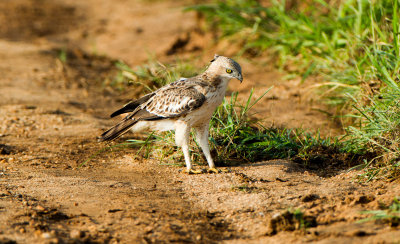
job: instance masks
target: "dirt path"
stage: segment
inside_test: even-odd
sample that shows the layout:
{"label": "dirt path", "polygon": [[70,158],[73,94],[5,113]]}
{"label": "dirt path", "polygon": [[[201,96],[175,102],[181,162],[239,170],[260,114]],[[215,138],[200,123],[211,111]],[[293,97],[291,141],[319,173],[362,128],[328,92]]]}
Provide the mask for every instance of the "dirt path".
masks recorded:
{"label": "dirt path", "polygon": [[[154,47],[155,53],[166,59],[165,53],[182,33],[195,24],[194,15],[180,13],[181,3],[155,2],[149,5],[139,1],[130,1],[137,8],[126,8],[127,1],[78,2],[61,1],[42,1],[51,11],[25,12],[26,18],[12,24],[21,31],[15,33],[3,26],[0,30],[0,243],[187,243],[211,243],[216,242],[239,243],[288,243],[297,242],[352,243],[362,241],[368,243],[389,243],[400,241],[400,229],[384,223],[357,223],[363,216],[359,211],[390,204],[394,197],[400,195],[400,189],[396,183],[382,183],[360,184],[353,180],[358,172],[334,171],[326,172],[322,169],[308,171],[292,162],[284,160],[267,161],[233,168],[231,173],[192,176],[180,173],[179,168],[162,165],[157,160],[144,160],[136,158],[134,148],[95,154],[105,146],[96,141],[96,136],[113,122],[107,118],[110,111],[121,104],[114,92],[99,88],[103,78],[114,71],[111,59],[122,58],[135,65],[147,59],[146,53],[140,46]],[[273,84],[279,87],[257,110],[264,115],[274,114],[283,125],[293,125],[303,118],[313,121],[319,118],[311,127],[325,126],[331,123],[316,115],[300,113],[310,107],[296,98],[296,86],[282,83],[269,68],[260,72],[243,59],[249,82],[238,90],[245,96],[253,85],[260,89]],[[0,21],[14,21],[37,1],[20,0],[0,3]],[[302,219],[311,225],[307,228],[298,228],[299,224],[290,213],[284,213],[289,209],[301,209],[304,214]],[[57,59],[63,46],[71,51],[74,58],[66,65]],[[101,53],[107,54],[107,59],[88,55],[94,42]],[[282,112],[294,106],[286,101],[296,102],[296,122],[288,118],[290,114]],[[57,23],[61,16],[67,18],[69,24],[56,29],[51,26]],[[189,19],[182,25],[168,25],[182,17]],[[153,11],[166,22],[155,21],[149,11]],[[35,24],[29,25],[38,15],[44,17]],[[93,155],[92,160],[79,168],[80,164]],[[155,36],[161,36],[162,45],[157,44]],[[136,31],[132,37],[127,30],[131,28]],[[137,43],[134,35],[144,35]],[[136,20],[132,26],[128,20]],[[53,16],[54,8],[58,16]]]}
{"label": "dirt path", "polygon": [[[193,209],[192,202],[186,200],[182,189],[170,175],[179,173],[174,169],[160,166],[155,162],[141,163],[123,155],[129,152],[105,154],[103,160],[97,159],[84,167],[77,169],[78,165],[102,147],[96,140],[102,120],[93,117],[98,105],[105,114],[101,101],[97,98],[96,107],[91,108],[91,99],[88,95],[86,89],[56,89],[57,85],[40,86],[42,79],[48,80],[47,74],[58,73],[53,68],[55,59],[42,54],[43,50],[31,44],[15,44],[2,41],[0,53],[1,60],[8,60],[7,64],[2,63],[1,68],[7,74],[1,83],[1,90],[4,95],[1,104],[1,132],[2,152],[1,199],[2,219],[0,228],[8,239],[27,243],[40,242],[42,238],[52,240],[56,238],[61,241],[68,242],[73,240],[106,242],[116,240],[128,243],[132,241],[144,242],[157,240],[174,241],[194,241],[199,238],[204,241],[217,240],[224,237],[225,228],[211,226],[209,221],[215,218],[202,209]],[[38,67],[28,67],[35,63]],[[109,164],[110,158],[115,163]]]}

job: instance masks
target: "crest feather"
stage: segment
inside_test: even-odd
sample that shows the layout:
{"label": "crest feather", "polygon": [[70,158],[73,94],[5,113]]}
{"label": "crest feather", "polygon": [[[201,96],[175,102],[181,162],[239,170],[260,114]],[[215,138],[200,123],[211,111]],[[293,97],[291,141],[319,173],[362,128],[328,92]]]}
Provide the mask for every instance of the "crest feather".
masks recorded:
{"label": "crest feather", "polygon": [[209,62],[211,63],[215,61],[219,56],[220,58],[220,55],[216,54],[215,53],[214,58]]}

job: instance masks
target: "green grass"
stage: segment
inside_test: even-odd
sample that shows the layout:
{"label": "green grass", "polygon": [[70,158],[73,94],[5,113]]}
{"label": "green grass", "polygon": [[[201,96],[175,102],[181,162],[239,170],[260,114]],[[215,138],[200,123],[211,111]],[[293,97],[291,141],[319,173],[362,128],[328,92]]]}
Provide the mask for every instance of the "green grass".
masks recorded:
{"label": "green grass", "polygon": [[305,2],[301,1],[274,1],[267,7],[255,0],[226,0],[204,5],[196,5],[186,9],[203,13],[208,23],[208,31],[212,31],[242,47],[241,54],[249,56],[275,54],[278,66],[283,71],[300,77],[305,81],[312,75],[318,81],[314,86],[324,102],[336,109],[337,115],[342,116],[348,127],[345,146],[348,150],[375,156],[365,161],[365,173],[360,177],[370,180],[378,176],[396,178],[400,177],[399,132],[399,108],[400,90],[399,86],[400,50],[399,34],[400,30],[398,0],[369,1],[365,0],[330,1],[318,0]]}
{"label": "green grass", "polygon": [[275,216],[271,220],[270,218],[269,227],[267,231],[267,235],[274,235],[282,231],[292,231],[299,230],[304,231],[308,228],[317,226],[316,217],[312,216],[308,216],[303,213],[300,209],[293,209],[291,208]]}
{"label": "green grass", "polygon": [[256,120],[252,120],[251,113],[253,108],[257,103],[269,90],[268,90],[258,98],[253,98],[253,91],[251,91],[245,104],[238,104],[237,99],[237,93],[233,93],[230,99],[225,99],[220,107],[216,110],[210,124],[210,137],[211,145],[216,154],[216,162],[221,164],[228,162],[256,162],[267,159],[297,159],[306,164],[315,156],[313,152],[319,151],[316,148],[330,148],[334,150],[339,150],[341,143],[337,140],[329,138],[321,138],[318,134],[314,135],[305,132],[299,129],[273,128],[265,128]]}
{"label": "green grass", "polygon": [[370,217],[360,220],[359,223],[361,223],[369,221],[380,221],[384,223],[387,223],[394,227],[398,226],[400,223],[400,203],[399,198],[394,198],[393,203],[389,206],[382,210],[370,210],[361,212],[361,213],[366,215],[370,215]]}
{"label": "green grass", "polygon": [[372,2],[364,0],[345,1],[331,5],[323,0],[316,0],[302,6],[301,1],[290,1],[298,4],[289,8],[285,7],[287,1],[272,1],[271,7],[264,7],[256,0],[227,0],[218,1],[214,4],[192,6],[186,9],[200,12],[205,15],[210,27],[217,31],[224,37],[229,37],[243,45],[242,51],[263,56],[265,50],[273,51],[278,59],[279,67],[283,69],[290,66],[290,70],[305,79],[310,75],[319,75],[321,80],[320,86],[326,88],[323,93],[327,103],[334,105],[345,105],[349,100],[348,93],[358,97],[363,90],[361,84],[376,80],[396,86],[394,80],[393,74],[399,66],[398,58],[399,46],[398,38],[397,7],[397,2],[385,0]]}
{"label": "green grass", "polygon": [[235,191],[247,193],[251,193],[258,190],[258,188],[253,186],[250,186],[246,184],[244,184],[242,185],[232,186],[232,191]]}
{"label": "green grass", "polygon": [[305,214],[300,210],[302,209],[290,209],[289,212],[293,214],[293,219],[294,219],[298,222],[297,226],[298,225],[297,229],[302,229],[304,230],[310,227],[314,227],[317,225],[315,217],[310,217],[312,218],[305,216]]}
{"label": "green grass", "polygon": [[[237,99],[238,94],[234,92],[230,97],[225,99],[215,112],[210,123],[210,142],[211,152],[217,165],[233,165],[246,162],[257,162],[269,159],[293,159],[305,165],[312,163],[322,163],[334,154],[353,155],[353,163],[359,159],[337,139],[325,138],[305,132],[299,129],[273,128],[264,128],[260,122],[252,118],[252,110],[271,88],[265,91],[261,96],[254,98],[252,90],[244,104],[239,103]],[[118,62],[120,73],[116,79],[117,85],[135,84],[141,87],[151,90],[182,77],[192,76],[200,71],[179,62],[176,66],[165,65],[152,61],[148,65],[132,68]],[[175,146],[174,132],[164,132],[162,133],[153,133],[142,139],[132,139],[127,141],[126,145],[138,148],[140,155],[146,158],[153,158],[161,161],[165,164],[182,166],[184,161],[182,151]],[[191,141],[190,149],[193,161],[198,164],[205,164],[202,154],[195,139]]]}

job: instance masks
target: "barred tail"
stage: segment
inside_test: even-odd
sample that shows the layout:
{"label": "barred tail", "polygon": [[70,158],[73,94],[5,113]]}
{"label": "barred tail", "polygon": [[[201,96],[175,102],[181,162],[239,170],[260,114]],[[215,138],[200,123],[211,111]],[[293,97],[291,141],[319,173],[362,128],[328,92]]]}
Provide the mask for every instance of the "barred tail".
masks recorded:
{"label": "barred tail", "polygon": [[138,120],[132,119],[124,119],[119,123],[103,133],[100,138],[101,141],[106,141],[113,140],[119,137],[128,131],[132,126],[138,122]]}

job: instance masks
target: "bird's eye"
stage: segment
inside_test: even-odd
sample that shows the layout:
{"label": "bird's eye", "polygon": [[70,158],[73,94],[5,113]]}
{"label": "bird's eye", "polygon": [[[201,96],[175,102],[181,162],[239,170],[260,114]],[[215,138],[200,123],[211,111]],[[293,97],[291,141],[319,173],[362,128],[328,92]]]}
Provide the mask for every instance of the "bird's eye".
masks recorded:
{"label": "bird's eye", "polygon": [[226,69],[226,71],[228,74],[232,73],[232,70],[230,69]]}

